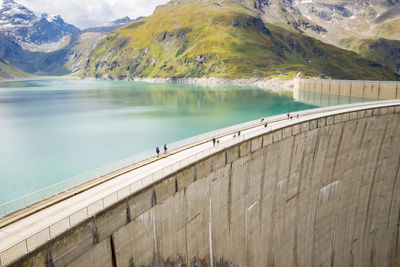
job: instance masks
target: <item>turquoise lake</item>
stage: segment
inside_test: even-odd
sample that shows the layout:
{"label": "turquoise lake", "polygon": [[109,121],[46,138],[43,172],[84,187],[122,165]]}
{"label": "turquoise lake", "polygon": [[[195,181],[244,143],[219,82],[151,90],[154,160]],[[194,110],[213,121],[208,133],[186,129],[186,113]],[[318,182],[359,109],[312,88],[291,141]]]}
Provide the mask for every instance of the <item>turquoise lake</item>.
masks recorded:
{"label": "turquoise lake", "polygon": [[34,80],[0,82],[0,203],[6,202],[87,171],[141,152],[154,149],[156,145],[162,145],[228,126],[273,115],[312,108],[316,106],[294,101],[290,93],[277,93],[252,87],[217,86],[207,87],[179,84],[157,84],[121,81],[102,81],[63,79],[38,79]]}

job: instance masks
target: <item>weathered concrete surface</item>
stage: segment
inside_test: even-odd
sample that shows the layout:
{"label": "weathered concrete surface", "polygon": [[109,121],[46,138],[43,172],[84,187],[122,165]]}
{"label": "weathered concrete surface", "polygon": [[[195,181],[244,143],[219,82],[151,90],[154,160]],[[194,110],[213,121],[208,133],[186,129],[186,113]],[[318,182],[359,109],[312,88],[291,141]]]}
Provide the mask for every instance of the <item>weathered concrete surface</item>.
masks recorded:
{"label": "weathered concrete surface", "polygon": [[385,100],[396,99],[400,99],[400,82],[392,81],[394,82],[386,81],[361,81],[356,80],[352,81],[345,80],[307,79],[295,78],[294,83],[294,98],[300,100],[304,100],[304,92],[310,92],[314,94],[320,94],[337,96],[342,97],[350,97],[364,99]]}
{"label": "weathered concrete surface", "polygon": [[137,193],[86,221],[17,262],[15,266],[186,266],[286,266],[400,266],[399,226],[400,213],[400,106],[365,110],[318,118],[286,127],[231,147],[188,167]]}

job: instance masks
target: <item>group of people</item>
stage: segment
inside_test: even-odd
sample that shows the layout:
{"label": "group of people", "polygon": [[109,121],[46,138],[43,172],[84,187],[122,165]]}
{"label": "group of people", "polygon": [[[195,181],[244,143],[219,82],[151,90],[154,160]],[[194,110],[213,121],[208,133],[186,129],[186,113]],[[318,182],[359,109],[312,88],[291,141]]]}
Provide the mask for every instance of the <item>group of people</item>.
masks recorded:
{"label": "group of people", "polygon": [[215,145],[220,143],[219,139],[217,139],[214,137],[212,138],[213,146],[215,146]]}
{"label": "group of people", "polygon": [[[261,120],[261,124],[264,124],[265,129],[266,128],[268,124],[264,117],[262,117]],[[264,123],[265,120],[265,125]]]}
{"label": "group of people", "polygon": [[[219,139],[216,139],[214,136],[212,139],[213,146],[220,143]],[[268,122],[266,121],[264,117],[262,117],[261,120],[261,124],[264,124],[264,127],[266,127],[268,126]],[[233,136],[234,138],[241,135],[241,131],[239,129],[239,131],[234,133]],[[160,151],[160,149],[157,145],[156,149],[157,157],[159,157]],[[289,113],[287,113],[287,117],[288,119],[292,119],[294,117]],[[167,146],[168,145],[164,144],[164,153],[167,154]],[[296,118],[298,118],[301,116],[298,114],[297,113]]]}
{"label": "group of people", "polygon": [[[217,145],[216,144],[218,145],[220,142],[220,140],[215,138],[214,136],[212,139],[213,146]],[[239,129],[239,131],[234,133],[233,136],[234,139],[236,136],[240,136],[241,135],[241,131]]]}
{"label": "group of people", "polygon": [[[157,157],[159,157],[160,151],[160,149],[157,145],[156,149]],[[167,154],[167,146],[168,145],[164,144],[164,153]]]}
{"label": "group of people", "polygon": [[[287,118],[289,119],[293,119],[293,115],[292,117],[290,113],[287,113]],[[300,116],[298,113],[296,116],[297,120]]]}
{"label": "group of people", "polygon": [[240,131],[236,132],[233,134],[233,138],[237,137],[235,136],[240,136],[241,135],[241,131],[239,130]]}

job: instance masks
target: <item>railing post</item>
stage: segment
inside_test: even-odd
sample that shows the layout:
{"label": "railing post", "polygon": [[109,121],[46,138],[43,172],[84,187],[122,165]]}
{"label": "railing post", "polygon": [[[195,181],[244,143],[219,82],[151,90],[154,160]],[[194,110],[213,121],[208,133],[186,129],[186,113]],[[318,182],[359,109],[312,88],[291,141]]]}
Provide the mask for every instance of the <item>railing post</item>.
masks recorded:
{"label": "railing post", "polygon": [[24,207],[28,206],[26,204],[26,197],[24,197]]}
{"label": "railing post", "polygon": [[68,216],[69,222],[69,228],[73,227],[72,226],[71,221],[71,216]]}
{"label": "railing post", "polygon": [[49,241],[51,239],[51,235],[50,226],[48,227],[49,237]]}
{"label": "railing post", "polygon": [[26,253],[30,252],[29,251],[27,241],[27,239],[25,239],[25,243]]}
{"label": "railing post", "polygon": [[6,210],[6,206],[4,204],[3,206],[4,216],[8,215],[7,214]]}

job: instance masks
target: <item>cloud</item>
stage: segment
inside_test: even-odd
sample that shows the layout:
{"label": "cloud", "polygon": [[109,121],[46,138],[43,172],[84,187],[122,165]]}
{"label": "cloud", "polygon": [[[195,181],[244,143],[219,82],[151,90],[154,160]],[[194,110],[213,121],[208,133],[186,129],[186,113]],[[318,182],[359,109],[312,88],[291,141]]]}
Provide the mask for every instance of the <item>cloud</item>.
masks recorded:
{"label": "cloud", "polygon": [[65,21],[74,25],[82,29],[101,25],[111,20],[127,16],[134,18],[141,16],[146,16],[151,15],[155,7],[161,4],[168,2],[168,0],[66,0],[15,0],[19,3],[38,13],[45,13],[57,15],[59,14]]}

